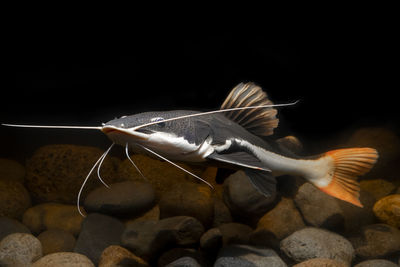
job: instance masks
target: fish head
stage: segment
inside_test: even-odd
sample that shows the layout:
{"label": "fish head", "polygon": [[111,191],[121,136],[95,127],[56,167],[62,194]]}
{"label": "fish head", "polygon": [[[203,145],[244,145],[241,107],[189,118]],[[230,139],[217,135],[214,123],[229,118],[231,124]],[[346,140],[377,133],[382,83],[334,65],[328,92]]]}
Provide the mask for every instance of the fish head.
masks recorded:
{"label": "fish head", "polygon": [[112,141],[123,146],[127,144],[134,149],[134,144],[139,144],[155,151],[163,155],[169,156],[172,158],[180,158],[176,155],[183,155],[198,150],[201,143],[195,139],[198,137],[198,131],[196,132],[195,120],[183,116],[195,113],[194,111],[169,111],[167,112],[147,112],[123,117],[112,120],[103,125],[102,130]]}

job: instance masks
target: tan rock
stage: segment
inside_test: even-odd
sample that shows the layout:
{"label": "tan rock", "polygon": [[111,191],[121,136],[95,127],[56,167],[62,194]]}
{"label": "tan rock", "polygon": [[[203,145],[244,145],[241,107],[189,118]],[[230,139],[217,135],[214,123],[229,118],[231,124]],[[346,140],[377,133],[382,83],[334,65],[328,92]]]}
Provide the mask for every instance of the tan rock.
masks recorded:
{"label": "tan rock", "polygon": [[[104,151],[95,147],[68,145],[48,145],[42,147],[35,151],[34,155],[27,161],[26,172],[26,184],[28,189],[31,193],[33,199],[37,202],[55,202],[68,204],[72,204],[76,203],[77,193],[81,186],[83,181],[95,163],[103,153]],[[104,181],[109,184],[120,180],[116,175],[116,171],[119,160],[107,156],[101,167],[101,175]],[[101,184],[97,178],[97,173],[93,172],[84,189],[81,197],[84,198],[88,192]]]}
{"label": "tan rock", "polygon": [[95,265],[84,255],[78,253],[68,252],[60,252],[56,253],[53,253],[45,256],[40,259],[33,264],[32,267],[56,267],[54,266],[61,267],[95,267]]}
{"label": "tan rock", "polygon": [[75,236],[79,234],[81,228],[81,224],[84,218],[79,214],[76,206],[72,205],[68,205],[53,203],[47,203],[43,204],[40,204],[29,209],[24,213],[23,218],[23,222],[32,232],[37,234],[45,230],[50,229],[60,229],[69,232]]}
{"label": "tan rock", "polygon": [[120,266],[120,261],[124,261],[125,264],[129,264],[129,266],[133,266],[144,267],[149,266],[148,263],[128,250],[120,246],[115,245],[111,245],[105,249],[101,255],[98,267],[107,267]]}
{"label": "tan rock", "polygon": [[29,194],[25,187],[21,183],[17,181],[7,180],[0,180],[0,217],[4,216],[17,219],[20,219],[25,211],[31,206],[31,199]]}
{"label": "tan rock", "polygon": [[398,228],[400,228],[400,194],[394,194],[385,197],[376,202],[373,208],[373,211],[376,217],[382,222]]}

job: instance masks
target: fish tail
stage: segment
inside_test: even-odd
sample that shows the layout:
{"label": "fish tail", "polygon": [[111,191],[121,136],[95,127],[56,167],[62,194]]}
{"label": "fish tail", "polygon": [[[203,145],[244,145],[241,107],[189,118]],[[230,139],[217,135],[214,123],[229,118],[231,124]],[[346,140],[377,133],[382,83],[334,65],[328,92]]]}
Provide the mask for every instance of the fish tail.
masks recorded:
{"label": "fish tail", "polygon": [[329,151],[325,153],[317,160],[318,164],[315,169],[313,174],[306,178],[324,192],[332,196],[360,207],[364,207],[359,200],[359,193],[360,189],[359,184],[356,180],[358,176],[365,174],[374,166],[378,158],[378,152],[372,148],[346,148]]}

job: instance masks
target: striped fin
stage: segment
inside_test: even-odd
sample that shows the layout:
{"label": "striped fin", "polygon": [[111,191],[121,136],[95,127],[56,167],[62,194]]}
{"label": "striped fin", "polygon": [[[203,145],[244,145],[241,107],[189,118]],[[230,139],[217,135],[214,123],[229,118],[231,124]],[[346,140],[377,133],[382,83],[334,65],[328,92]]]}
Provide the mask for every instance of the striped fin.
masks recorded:
{"label": "striped fin", "polygon": [[[254,134],[260,136],[267,136],[272,135],[274,130],[278,125],[278,119],[276,118],[277,110],[271,107],[264,108],[248,109],[227,112],[223,115],[245,128]],[[221,106],[221,109],[225,109],[241,107],[245,107],[261,105],[272,105],[273,103],[268,98],[266,93],[260,87],[250,81],[249,83],[240,83],[235,87],[232,90]]]}
{"label": "striped fin", "polygon": [[358,182],[356,181],[357,177],[366,173],[373,167],[377,160],[378,154],[376,150],[372,148],[348,148],[346,149],[340,149],[327,152],[324,156],[331,159],[332,165],[331,169],[328,173],[328,177],[322,177],[322,179],[328,179],[329,184],[322,186],[318,186],[320,190],[330,195],[353,204],[362,208],[362,205],[359,200],[359,192],[360,190]]}

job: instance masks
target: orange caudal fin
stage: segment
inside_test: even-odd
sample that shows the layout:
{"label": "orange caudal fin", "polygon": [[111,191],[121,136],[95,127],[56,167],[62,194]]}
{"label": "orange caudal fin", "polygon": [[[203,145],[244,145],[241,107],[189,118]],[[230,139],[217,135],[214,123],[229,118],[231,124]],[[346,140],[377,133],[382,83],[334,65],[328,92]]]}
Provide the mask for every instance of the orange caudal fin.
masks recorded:
{"label": "orange caudal fin", "polygon": [[321,178],[319,182],[315,183],[319,189],[328,194],[339,199],[346,201],[360,207],[363,207],[359,200],[359,192],[360,190],[358,182],[356,181],[357,177],[366,173],[374,166],[378,158],[378,152],[372,148],[349,148],[345,149],[341,149],[330,151],[324,154],[321,159],[325,164],[327,172],[325,176]]}

